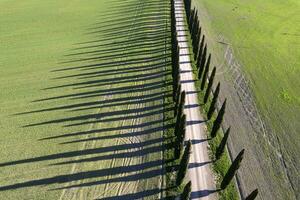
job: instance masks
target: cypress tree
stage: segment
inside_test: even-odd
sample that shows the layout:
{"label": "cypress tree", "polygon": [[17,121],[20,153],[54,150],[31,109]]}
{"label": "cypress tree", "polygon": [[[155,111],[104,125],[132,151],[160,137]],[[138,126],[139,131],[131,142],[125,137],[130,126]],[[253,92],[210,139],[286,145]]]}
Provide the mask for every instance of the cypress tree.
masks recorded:
{"label": "cypress tree", "polygon": [[[177,49],[173,51],[172,62],[172,75],[173,79],[175,82],[176,84],[179,72],[179,48],[177,45]],[[177,40],[176,41],[177,43]]]}
{"label": "cypress tree", "polygon": [[180,143],[184,143],[185,136],[186,132],[186,116],[184,113],[181,118],[180,123],[178,134],[177,136]]}
{"label": "cypress tree", "polygon": [[191,150],[191,141],[188,141],[188,142],[185,148],[183,155],[181,159],[179,168],[176,179],[176,185],[179,186],[181,185],[185,177],[188,167],[189,161]]}
{"label": "cypress tree", "polygon": [[220,110],[215,121],[214,121],[211,133],[211,137],[214,138],[216,135],[221,126],[221,124],[223,120],[225,112],[226,107],[226,103],[227,99],[224,100],[226,101],[224,101]]}
{"label": "cypress tree", "polygon": [[171,0],[171,8],[170,12],[171,10],[170,16],[171,14],[171,29],[172,33],[177,29],[173,29],[176,27],[176,21],[175,12],[174,8],[175,10],[174,0]]}
{"label": "cypress tree", "polygon": [[253,200],[257,197],[258,193],[258,189],[255,189],[254,191],[245,198],[245,200]]}
{"label": "cypress tree", "polygon": [[180,120],[175,126],[175,133],[174,133],[176,138],[175,141],[175,157],[177,160],[180,156],[183,148],[185,135],[186,131],[186,116],[184,113],[180,119]]}
{"label": "cypress tree", "polygon": [[178,123],[180,125],[176,126],[178,128],[176,129],[175,130],[175,135],[177,140],[181,142],[179,143],[183,143],[184,141],[185,136],[186,124],[186,116],[187,115],[183,114],[180,119]]}
{"label": "cypress tree", "polygon": [[199,69],[199,67],[201,62],[203,49],[205,41],[205,35],[203,34],[201,42],[199,46],[199,50],[197,58],[197,63],[196,64]]}
{"label": "cypress tree", "polygon": [[188,20],[191,10],[191,0],[187,0],[186,7],[185,5],[187,18]]}
{"label": "cypress tree", "polygon": [[177,118],[178,118],[180,119],[183,114],[185,103],[185,95],[186,97],[185,93],[186,95],[185,91],[182,91],[179,105],[177,111],[176,115],[177,113]]}
{"label": "cypress tree", "polygon": [[221,142],[216,151],[216,155],[215,156],[217,160],[221,157],[225,150],[226,145],[228,138],[228,137],[230,133],[230,128],[231,130],[230,126],[225,133],[223,138],[222,138]]}
{"label": "cypress tree", "polygon": [[181,91],[181,83],[178,87],[176,94],[176,99],[174,100],[175,102],[175,104],[174,117],[177,115],[178,108],[179,109],[182,96],[183,93]]}
{"label": "cypress tree", "polygon": [[198,44],[197,40],[198,40],[200,29],[199,19],[198,21],[197,19],[197,24],[193,34],[192,37],[192,48],[194,55],[198,52],[195,52],[197,48]]}
{"label": "cypress tree", "polygon": [[204,103],[206,104],[208,100],[208,98],[210,94],[211,90],[214,80],[214,79],[216,72],[216,67],[214,67],[209,79],[208,88],[207,86],[206,92],[204,98]]}
{"label": "cypress tree", "polygon": [[[176,96],[176,97],[174,101],[175,101],[175,105],[177,105],[175,107],[177,108],[179,104],[179,101],[181,93],[181,85],[180,83],[177,89]],[[176,108],[175,110],[177,110]]]}
{"label": "cypress tree", "polygon": [[220,90],[220,83],[218,83],[217,87],[214,93],[212,102],[211,103],[207,116],[209,120],[210,120],[215,110],[215,108],[217,101]]}
{"label": "cypress tree", "polygon": [[190,200],[191,192],[191,181],[189,181],[184,188],[184,189],[181,195],[181,200]]}
{"label": "cypress tree", "polygon": [[197,56],[197,52],[198,54],[200,44],[199,44],[201,36],[202,28],[200,27],[198,32],[197,35],[195,43],[193,50],[194,54],[194,59],[196,62]]}
{"label": "cypress tree", "polygon": [[195,44],[196,36],[199,29],[199,25],[200,27],[199,23],[198,16],[197,14],[195,21],[195,25],[193,29],[191,35],[192,43],[193,47]]}
{"label": "cypress tree", "polygon": [[180,74],[177,74],[176,78],[174,79],[173,80],[173,101],[175,101],[177,94],[178,88],[180,84]]}
{"label": "cypress tree", "polygon": [[192,8],[194,9],[190,12],[189,21],[188,19],[188,23],[189,31],[191,29],[193,21],[194,14],[195,12],[195,8]]}
{"label": "cypress tree", "polygon": [[177,77],[177,73],[179,69],[179,52],[178,41],[176,37],[176,31],[175,33],[174,40],[172,44],[172,73],[173,79],[175,76],[175,78]]}
{"label": "cypress tree", "polygon": [[209,70],[211,57],[211,55],[210,53],[205,67],[204,73],[202,79],[201,86],[201,90],[203,90],[205,86]]}
{"label": "cypress tree", "polygon": [[240,166],[241,163],[243,159],[244,153],[245,150],[243,149],[238,155],[233,162],[228,170],[221,183],[221,189],[223,190],[228,186],[232,179],[235,175]]}
{"label": "cypress tree", "polygon": [[192,34],[197,22],[197,18],[198,14],[197,15],[198,11],[199,10],[196,10],[193,17],[193,23],[190,30],[190,34],[192,35]]}
{"label": "cypress tree", "polygon": [[201,79],[203,71],[204,71],[204,66],[206,61],[207,47],[207,46],[206,43],[204,49],[201,60],[199,67],[199,74],[198,72],[199,81]]}

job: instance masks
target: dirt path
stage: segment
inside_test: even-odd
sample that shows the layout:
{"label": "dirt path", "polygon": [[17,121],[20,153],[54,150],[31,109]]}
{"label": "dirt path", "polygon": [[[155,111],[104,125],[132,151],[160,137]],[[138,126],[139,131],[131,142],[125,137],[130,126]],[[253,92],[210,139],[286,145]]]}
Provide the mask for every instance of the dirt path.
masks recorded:
{"label": "dirt path", "polygon": [[180,49],[180,68],[181,74],[180,74],[182,89],[186,91],[186,104],[185,113],[187,117],[187,127],[186,140],[191,140],[193,145],[188,174],[190,179],[192,182],[192,199],[216,199],[217,197],[216,193],[212,193],[215,189],[215,185],[214,178],[210,165],[210,160],[208,154],[208,143],[206,140],[205,126],[203,123],[203,118],[199,111],[199,107],[197,95],[197,89],[195,87],[191,63],[190,61],[188,45],[187,39],[185,35],[185,30],[186,28],[183,21],[185,17],[183,1],[181,0],[175,0],[176,25],[177,29],[179,45]]}

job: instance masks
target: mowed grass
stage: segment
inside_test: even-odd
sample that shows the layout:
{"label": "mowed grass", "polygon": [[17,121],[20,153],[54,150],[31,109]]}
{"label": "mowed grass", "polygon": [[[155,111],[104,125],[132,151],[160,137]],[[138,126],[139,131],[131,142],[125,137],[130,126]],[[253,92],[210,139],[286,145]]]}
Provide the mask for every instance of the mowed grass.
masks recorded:
{"label": "mowed grass", "polygon": [[166,91],[165,77],[169,72],[168,51],[165,46],[168,35],[165,24],[169,14],[166,1],[161,2],[148,0],[142,2],[134,0],[124,1],[117,0],[111,1],[98,0],[84,1],[68,1],[64,0],[44,1],[31,0],[25,1],[0,1],[0,92],[0,133],[1,139],[0,168],[0,199],[89,199],[118,196],[157,199],[160,192],[162,169],[162,134],[166,123],[165,112],[171,112],[170,105],[165,103]]}
{"label": "mowed grass", "polygon": [[[300,67],[300,39],[299,30],[300,16],[299,12],[300,6],[300,2],[296,0],[278,1],[280,0],[269,0],[265,1],[261,0],[250,1],[238,0],[219,0],[215,1],[203,0],[196,0],[196,5],[203,11],[200,15],[200,19],[210,41],[210,49],[214,57],[219,57],[219,61],[224,59],[224,42],[229,44],[234,51],[234,56],[241,65],[243,70],[250,81],[250,85],[260,112],[267,124],[267,128],[278,138],[289,175],[293,183],[296,193],[299,193],[299,187],[297,187],[297,177],[299,177],[299,173],[297,169],[300,165],[299,160],[299,135],[300,125],[299,121],[300,115],[300,81],[299,77]],[[222,65],[222,62],[214,64]]]}

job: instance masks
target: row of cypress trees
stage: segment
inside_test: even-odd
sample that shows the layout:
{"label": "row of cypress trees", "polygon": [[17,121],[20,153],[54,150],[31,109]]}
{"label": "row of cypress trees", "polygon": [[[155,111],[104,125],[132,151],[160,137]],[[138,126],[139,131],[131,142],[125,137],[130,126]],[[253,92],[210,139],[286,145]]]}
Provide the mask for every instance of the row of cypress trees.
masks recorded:
{"label": "row of cypress trees", "polygon": [[[179,47],[177,37],[176,24],[175,9],[175,5],[174,0],[171,0],[171,25],[172,59],[172,68],[173,90],[173,101],[175,102],[174,115],[175,121],[176,119],[174,133],[175,137],[174,148],[174,153],[175,159],[179,159],[179,167],[177,171],[176,178],[176,186],[180,187],[184,181],[185,176],[187,172],[190,157],[191,147],[191,143],[189,140],[184,149],[184,143],[186,128],[186,115],[184,114],[185,96],[186,95],[185,91],[181,91],[180,76],[179,53]],[[189,199],[191,191],[191,181],[185,185],[185,186],[181,195],[181,199]]]}
{"label": "row of cypress trees", "polygon": [[[186,17],[188,20],[188,25],[190,33],[192,40],[192,46],[194,57],[195,63],[197,67],[198,73],[198,78],[200,82],[200,88],[202,91],[206,88],[204,98],[205,105],[208,101],[208,100],[211,93],[214,80],[216,73],[216,67],[214,67],[210,75],[209,75],[211,59],[211,54],[207,55],[208,54],[207,45],[205,41],[205,36],[202,32],[198,15],[198,10],[195,8],[191,9],[192,4],[191,0],[184,0],[184,2],[186,13]],[[223,191],[227,187],[235,175],[240,166],[243,159],[245,150],[243,149],[236,157],[225,175],[221,183],[220,187]],[[216,118],[213,123],[213,126],[210,133],[211,137],[215,138],[221,126],[225,114],[227,99],[225,99],[218,113]],[[216,89],[213,93],[212,99],[207,115],[208,120],[212,120],[211,119],[216,109],[216,106],[220,90],[220,81],[217,85]],[[226,145],[230,132],[231,128],[229,127],[225,132],[223,137],[215,153],[215,157],[218,161],[221,157],[225,151]],[[251,200],[255,199],[259,191],[256,188],[245,200]],[[190,183],[188,183],[185,188],[185,190],[190,191]],[[184,192],[183,196],[188,193],[189,192]],[[208,80],[208,85],[206,86]],[[182,166],[183,168],[186,166]]]}
{"label": "row of cypress trees", "polygon": [[[175,158],[180,160],[179,165],[176,176],[176,186],[179,187],[183,184],[188,168],[191,150],[191,143],[189,140],[184,147],[184,143],[186,130],[186,116],[184,113],[184,108],[186,95],[185,91],[182,91],[180,80],[179,51],[179,47],[177,38],[176,23],[175,10],[174,0],[171,0],[171,25],[172,59],[172,67],[173,89],[173,99],[175,103],[174,112],[174,116],[176,120],[174,130],[175,139],[174,146],[174,154]],[[181,193],[181,199],[185,199],[187,200],[190,198],[191,188],[191,181],[185,185],[182,195]]]}

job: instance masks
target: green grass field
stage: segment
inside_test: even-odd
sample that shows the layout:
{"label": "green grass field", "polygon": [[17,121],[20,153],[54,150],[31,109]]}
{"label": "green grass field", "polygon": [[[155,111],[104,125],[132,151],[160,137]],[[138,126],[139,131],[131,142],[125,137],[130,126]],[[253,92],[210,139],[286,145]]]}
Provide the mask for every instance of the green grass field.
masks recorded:
{"label": "green grass field", "polygon": [[299,186],[297,180],[299,176],[299,159],[300,102],[300,79],[298,78],[300,70],[300,25],[300,16],[299,12],[300,6],[300,2],[296,0],[279,1],[279,0],[270,1],[254,0],[256,1],[233,0],[219,0],[215,1],[205,0],[197,0],[195,5],[199,8],[200,14],[200,19],[204,29],[207,34],[210,50],[216,59],[214,64],[221,65],[224,60],[224,44],[228,45],[233,49],[234,55],[248,79],[260,113],[272,135],[276,142],[279,141],[281,150],[283,158],[285,161],[288,175],[296,194],[299,194]]}
{"label": "green grass field", "polygon": [[129,0],[125,1],[120,0],[104,1],[106,0],[76,1],[59,0],[47,1],[29,0],[25,1],[9,0],[0,0],[0,122],[1,149],[0,156],[0,199],[99,199],[120,196],[128,199],[133,198],[158,199],[162,183],[162,137],[172,104],[165,99],[170,92],[166,90],[165,77],[170,74],[169,55],[165,45],[168,38],[166,22],[169,13],[166,2]]}

